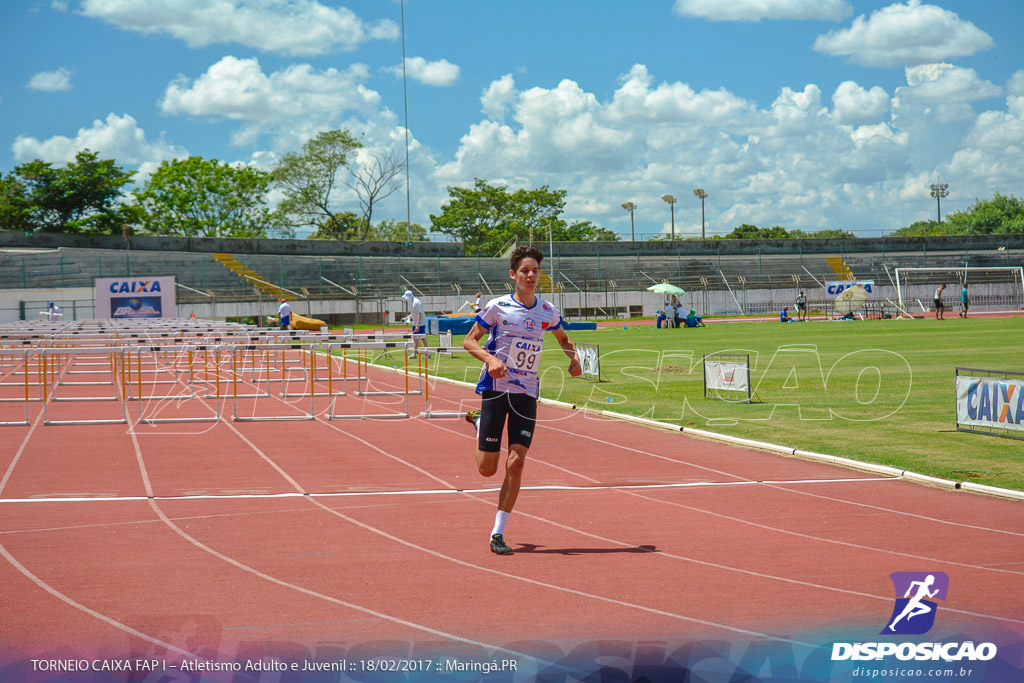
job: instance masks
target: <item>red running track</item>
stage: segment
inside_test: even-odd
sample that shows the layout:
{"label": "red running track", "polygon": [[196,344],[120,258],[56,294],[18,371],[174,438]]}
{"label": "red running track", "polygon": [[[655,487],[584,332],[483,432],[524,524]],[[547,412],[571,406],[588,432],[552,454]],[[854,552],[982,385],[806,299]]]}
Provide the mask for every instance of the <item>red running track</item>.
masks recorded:
{"label": "red running track", "polygon": [[[457,418],[232,422],[230,401],[219,423],[136,424],[138,403],[128,404],[132,424],[42,425],[40,403],[31,404],[31,426],[4,427],[0,454],[0,571],[6,602],[0,626],[0,667],[35,657],[158,657],[325,656],[339,648],[412,652],[412,642],[442,649],[549,657],[585,643],[613,639],[636,643],[760,640],[816,644],[814,633],[875,640],[893,608],[892,571],[944,571],[951,589],[930,637],[1024,633],[1024,504],[926,486],[543,406],[520,497],[506,534],[517,554],[498,558],[486,546],[501,478],[485,479],[474,471],[472,428]],[[297,416],[309,411],[309,398],[282,398],[278,381],[267,397],[239,399],[239,415]],[[355,397],[352,382],[334,409],[342,414],[401,411],[403,397]],[[458,411],[477,402],[470,389],[432,382],[430,409]],[[49,406],[63,418],[110,417],[118,404],[84,401]],[[214,401],[197,398],[177,404],[161,403],[162,415],[210,415]],[[372,368],[370,390],[403,390],[401,376]],[[63,395],[91,395],[93,388],[68,387]],[[414,416],[423,408],[422,396],[409,399]]]}

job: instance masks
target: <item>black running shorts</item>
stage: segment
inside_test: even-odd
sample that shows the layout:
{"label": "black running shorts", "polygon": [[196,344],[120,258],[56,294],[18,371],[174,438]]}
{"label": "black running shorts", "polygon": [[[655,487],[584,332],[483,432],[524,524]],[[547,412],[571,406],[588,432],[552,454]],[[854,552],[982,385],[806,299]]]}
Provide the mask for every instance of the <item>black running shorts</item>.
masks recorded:
{"label": "black running shorts", "polygon": [[507,422],[508,445],[517,444],[530,448],[536,423],[537,399],[527,394],[490,391],[484,391],[482,395],[481,412],[478,435],[478,449],[487,452],[498,452],[501,448],[502,434]]}

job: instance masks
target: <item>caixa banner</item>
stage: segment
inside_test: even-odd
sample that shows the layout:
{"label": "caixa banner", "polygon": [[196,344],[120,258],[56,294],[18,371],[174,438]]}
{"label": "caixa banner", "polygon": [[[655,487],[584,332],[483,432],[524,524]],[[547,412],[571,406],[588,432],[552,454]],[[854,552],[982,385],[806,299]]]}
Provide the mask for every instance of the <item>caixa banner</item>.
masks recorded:
{"label": "caixa banner", "polygon": [[957,367],[955,380],[957,429],[961,431],[978,431],[1024,439],[1024,373],[966,368]]}
{"label": "caixa banner", "polygon": [[159,318],[176,316],[175,279],[172,275],[149,278],[142,277],[130,278],[95,278],[95,287],[96,317],[121,319],[128,318]]}
{"label": "caixa banner", "polygon": [[826,281],[826,290],[829,295],[835,296],[846,290],[858,285],[862,287],[869,293],[873,292],[874,280],[858,280],[856,281]]}

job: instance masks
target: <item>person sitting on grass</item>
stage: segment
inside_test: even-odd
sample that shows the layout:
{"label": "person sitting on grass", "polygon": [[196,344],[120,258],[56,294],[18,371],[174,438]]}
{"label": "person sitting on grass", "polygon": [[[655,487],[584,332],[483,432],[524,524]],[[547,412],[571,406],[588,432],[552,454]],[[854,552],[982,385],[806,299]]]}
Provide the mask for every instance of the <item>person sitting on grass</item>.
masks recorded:
{"label": "person sitting on grass", "polygon": [[702,316],[697,316],[695,309],[690,309],[689,313],[686,318],[685,326],[689,328],[696,327],[703,327],[705,326],[702,321]]}
{"label": "person sitting on grass", "polygon": [[668,328],[668,323],[667,316],[663,310],[656,310],[656,329]]}
{"label": "person sitting on grass", "polygon": [[786,308],[783,308],[780,315],[780,322],[787,323],[795,320],[789,316]]}

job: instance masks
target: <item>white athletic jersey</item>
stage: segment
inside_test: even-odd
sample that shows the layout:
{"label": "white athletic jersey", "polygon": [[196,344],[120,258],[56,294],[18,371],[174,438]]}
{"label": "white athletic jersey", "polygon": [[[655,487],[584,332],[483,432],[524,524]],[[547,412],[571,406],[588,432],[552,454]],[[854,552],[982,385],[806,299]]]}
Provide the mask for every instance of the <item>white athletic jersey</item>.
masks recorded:
{"label": "white athletic jersey", "polygon": [[507,370],[505,378],[494,379],[490,376],[485,363],[477,387],[477,392],[492,391],[529,394],[535,398],[539,397],[539,367],[545,332],[559,329],[562,324],[561,314],[554,304],[537,297],[533,306],[528,308],[516,300],[513,293],[489,301],[474,319],[490,333],[485,349],[506,365]]}
{"label": "white athletic jersey", "polygon": [[413,326],[417,327],[425,324],[425,317],[423,305],[420,299],[414,297],[410,304],[410,321]]}
{"label": "white athletic jersey", "polygon": [[282,317],[291,316],[291,305],[287,302],[281,302],[279,309],[279,315]]}

